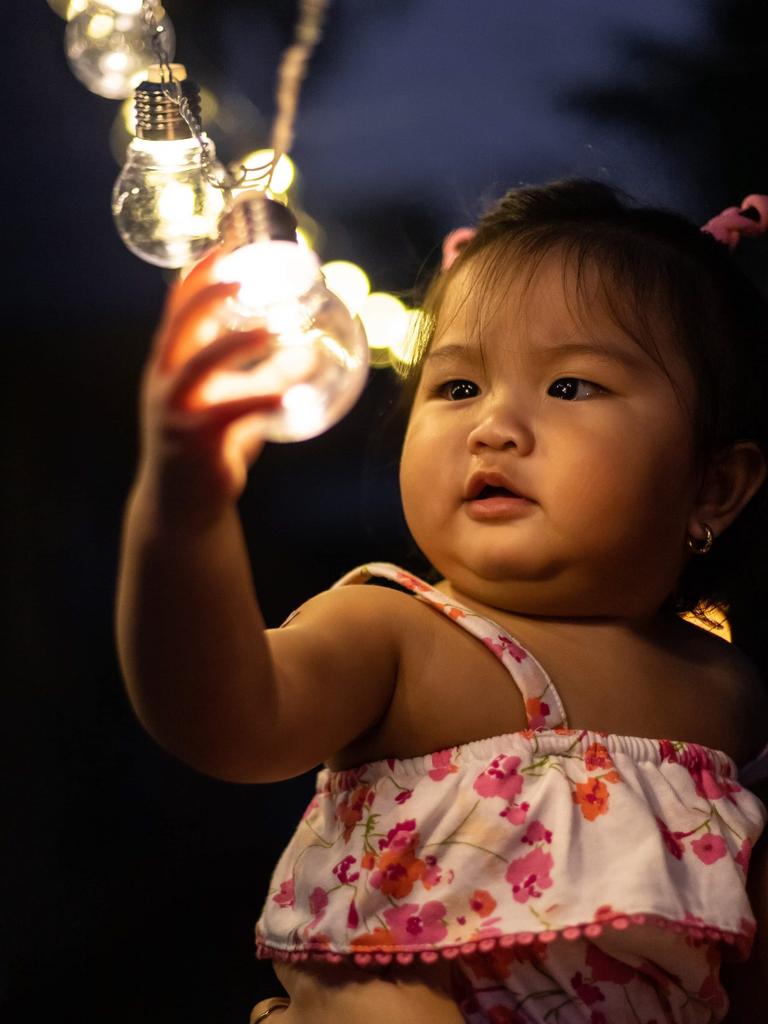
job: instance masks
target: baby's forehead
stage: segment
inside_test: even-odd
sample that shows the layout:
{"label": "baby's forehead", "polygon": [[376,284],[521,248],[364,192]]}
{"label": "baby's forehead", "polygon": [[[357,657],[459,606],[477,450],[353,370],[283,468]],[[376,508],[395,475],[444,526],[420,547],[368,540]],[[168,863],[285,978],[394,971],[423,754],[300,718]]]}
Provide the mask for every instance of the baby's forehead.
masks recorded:
{"label": "baby's forehead", "polygon": [[577,252],[555,246],[527,257],[501,246],[490,246],[463,264],[458,264],[443,293],[424,352],[428,363],[434,350],[456,343],[483,351],[483,359],[491,346],[501,345],[508,350],[537,355],[539,348],[583,342],[600,349],[621,348],[629,364],[692,387],[691,368],[662,295],[654,295],[619,278],[612,268]]}
{"label": "baby's forehead", "polygon": [[618,326],[615,313],[606,300],[607,291],[604,276],[595,264],[585,263],[579,266],[556,251],[540,254],[536,260],[490,252],[480,252],[472,261],[460,266],[447,285],[436,317],[434,342],[448,331],[461,333],[468,341],[486,335],[495,328],[513,332],[517,336],[552,332],[579,332],[585,329],[606,329],[615,334]]}

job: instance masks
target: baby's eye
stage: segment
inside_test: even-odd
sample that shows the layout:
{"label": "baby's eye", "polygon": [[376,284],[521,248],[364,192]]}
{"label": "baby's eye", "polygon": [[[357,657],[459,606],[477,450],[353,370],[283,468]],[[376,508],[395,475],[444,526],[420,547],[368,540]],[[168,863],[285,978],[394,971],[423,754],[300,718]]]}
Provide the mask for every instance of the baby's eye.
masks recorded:
{"label": "baby's eye", "polygon": [[568,400],[575,399],[579,384],[584,384],[594,392],[604,392],[602,387],[590,381],[578,378],[564,377],[557,380],[550,386],[550,392],[554,390],[557,392],[552,397],[559,397]]}
{"label": "baby's eye", "polygon": [[456,380],[447,381],[439,386],[435,391],[441,396],[447,398],[451,401],[458,401],[469,398],[476,397],[479,391],[478,386],[471,381],[460,379]]}

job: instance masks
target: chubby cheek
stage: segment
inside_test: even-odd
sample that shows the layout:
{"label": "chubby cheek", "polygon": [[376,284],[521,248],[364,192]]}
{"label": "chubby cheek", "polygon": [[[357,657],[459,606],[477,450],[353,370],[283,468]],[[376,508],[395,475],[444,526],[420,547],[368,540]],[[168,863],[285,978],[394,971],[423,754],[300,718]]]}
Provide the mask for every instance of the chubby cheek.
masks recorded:
{"label": "chubby cheek", "polygon": [[401,455],[399,470],[399,480],[401,501],[405,518],[411,533],[415,533],[419,527],[421,517],[418,512],[426,510],[422,495],[425,485],[425,480],[429,475],[428,466],[423,466],[423,460],[419,460],[413,445],[406,438]]}
{"label": "chubby cheek", "polygon": [[399,472],[401,498],[404,512],[409,528],[416,538],[425,531],[429,531],[439,526],[448,501],[454,475],[455,461],[446,449],[446,445],[417,424],[412,424],[409,428],[402,449]]}
{"label": "chubby cheek", "polygon": [[572,457],[556,469],[552,466],[553,487],[550,497],[549,510],[556,524],[566,532],[575,527],[585,541],[591,536],[598,547],[622,546],[630,536],[642,540],[652,534],[657,537],[677,531],[677,510],[684,506],[689,487],[687,463],[679,441],[647,430],[632,443],[628,432],[624,430],[615,435],[607,434],[600,439],[571,453]]}

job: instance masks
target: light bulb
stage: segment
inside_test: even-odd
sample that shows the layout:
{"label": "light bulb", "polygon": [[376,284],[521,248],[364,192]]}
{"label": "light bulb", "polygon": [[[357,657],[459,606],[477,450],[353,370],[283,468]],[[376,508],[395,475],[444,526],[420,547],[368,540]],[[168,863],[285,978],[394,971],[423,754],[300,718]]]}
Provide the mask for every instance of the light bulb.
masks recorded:
{"label": "light bulb", "polygon": [[[165,96],[160,68],[156,65],[148,70],[150,80],[142,83],[136,91],[137,135],[128,146],[126,162],[113,188],[112,207],[118,232],[128,248],[141,259],[164,268],[180,268],[195,263],[218,237],[218,221],[224,206],[223,192],[207,180],[203,172],[200,147],[181,116],[177,104]],[[182,65],[173,65],[174,75],[189,103],[195,117],[199,117],[199,90],[188,78]],[[203,133],[211,158],[216,157],[213,145]]]}
{"label": "light bulb", "polygon": [[49,7],[61,18],[67,20],[84,8],[86,0],[77,0],[77,3],[73,3],[73,0],[48,0]]}
{"label": "light bulb", "polygon": [[[136,82],[141,80],[147,68],[157,60],[152,49],[151,34],[143,18],[141,0],[95,0],[86,4],[85,9],[68,17],[65,33],[65,50],[72,73],[91,91],[108,99],[122,99],[129,96]],[[175,48],[174,28],[159,2],[153,10],[165,51],[171,61]]]}
{"label": "light bulb", "polygon": [[222,220],[221,232],[226,253],[216,265],[219,281],[240,283],[240,290],[224,305],[220,320],[229,330],[248,330],[263,326],[273,337],[263,357],[246,362],[239,369],[222,371],[211,378],[202,397],[211,403],[257,394],[281,394],[282,402],[276,410],[254,417],[254,429],[271,441],[300,441],[319,435],[340,420],[353,406],[364,388],[368,371],[367,343],[360,321],[352,317],[343,302],[326,288],[317,254],[297,243],[295,219],[287,208],[258,192],[240,196]]}

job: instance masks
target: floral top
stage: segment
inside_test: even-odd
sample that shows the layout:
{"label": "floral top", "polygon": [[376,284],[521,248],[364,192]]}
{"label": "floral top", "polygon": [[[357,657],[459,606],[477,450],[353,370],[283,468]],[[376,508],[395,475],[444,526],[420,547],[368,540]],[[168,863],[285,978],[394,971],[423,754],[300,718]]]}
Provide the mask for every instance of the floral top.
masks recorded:
{"label": "floral top", "polygon": [[[494,622],[461,605],[396,566],[374,562],[342,577],[336,587],[382,576],[403,586],[478,638],[507,668],[525,703],[529,728],[412,758],[375,761],[347,771],[320,770],[315,794],[276,868],[256,931],[257,956],[377,965],[446,958],[462,964],[456,997],[467,1022],[555,1022],[554,1007],[567,1005],[572,1015],[561,1020],[618,1024],[625,1013],[627,1021],[722,1021],[728,1003],[717,977],[722,952],[745,959],[752,944],[756,923],[744,888],[750,853],[768,817],[761,801],[740,784],[736,765],[725,753],[688,742],[615,735],[569,728],[561,699],[542,665],[516,640]],[[768,774],[768,750],[742,774],[754,781]]]}

